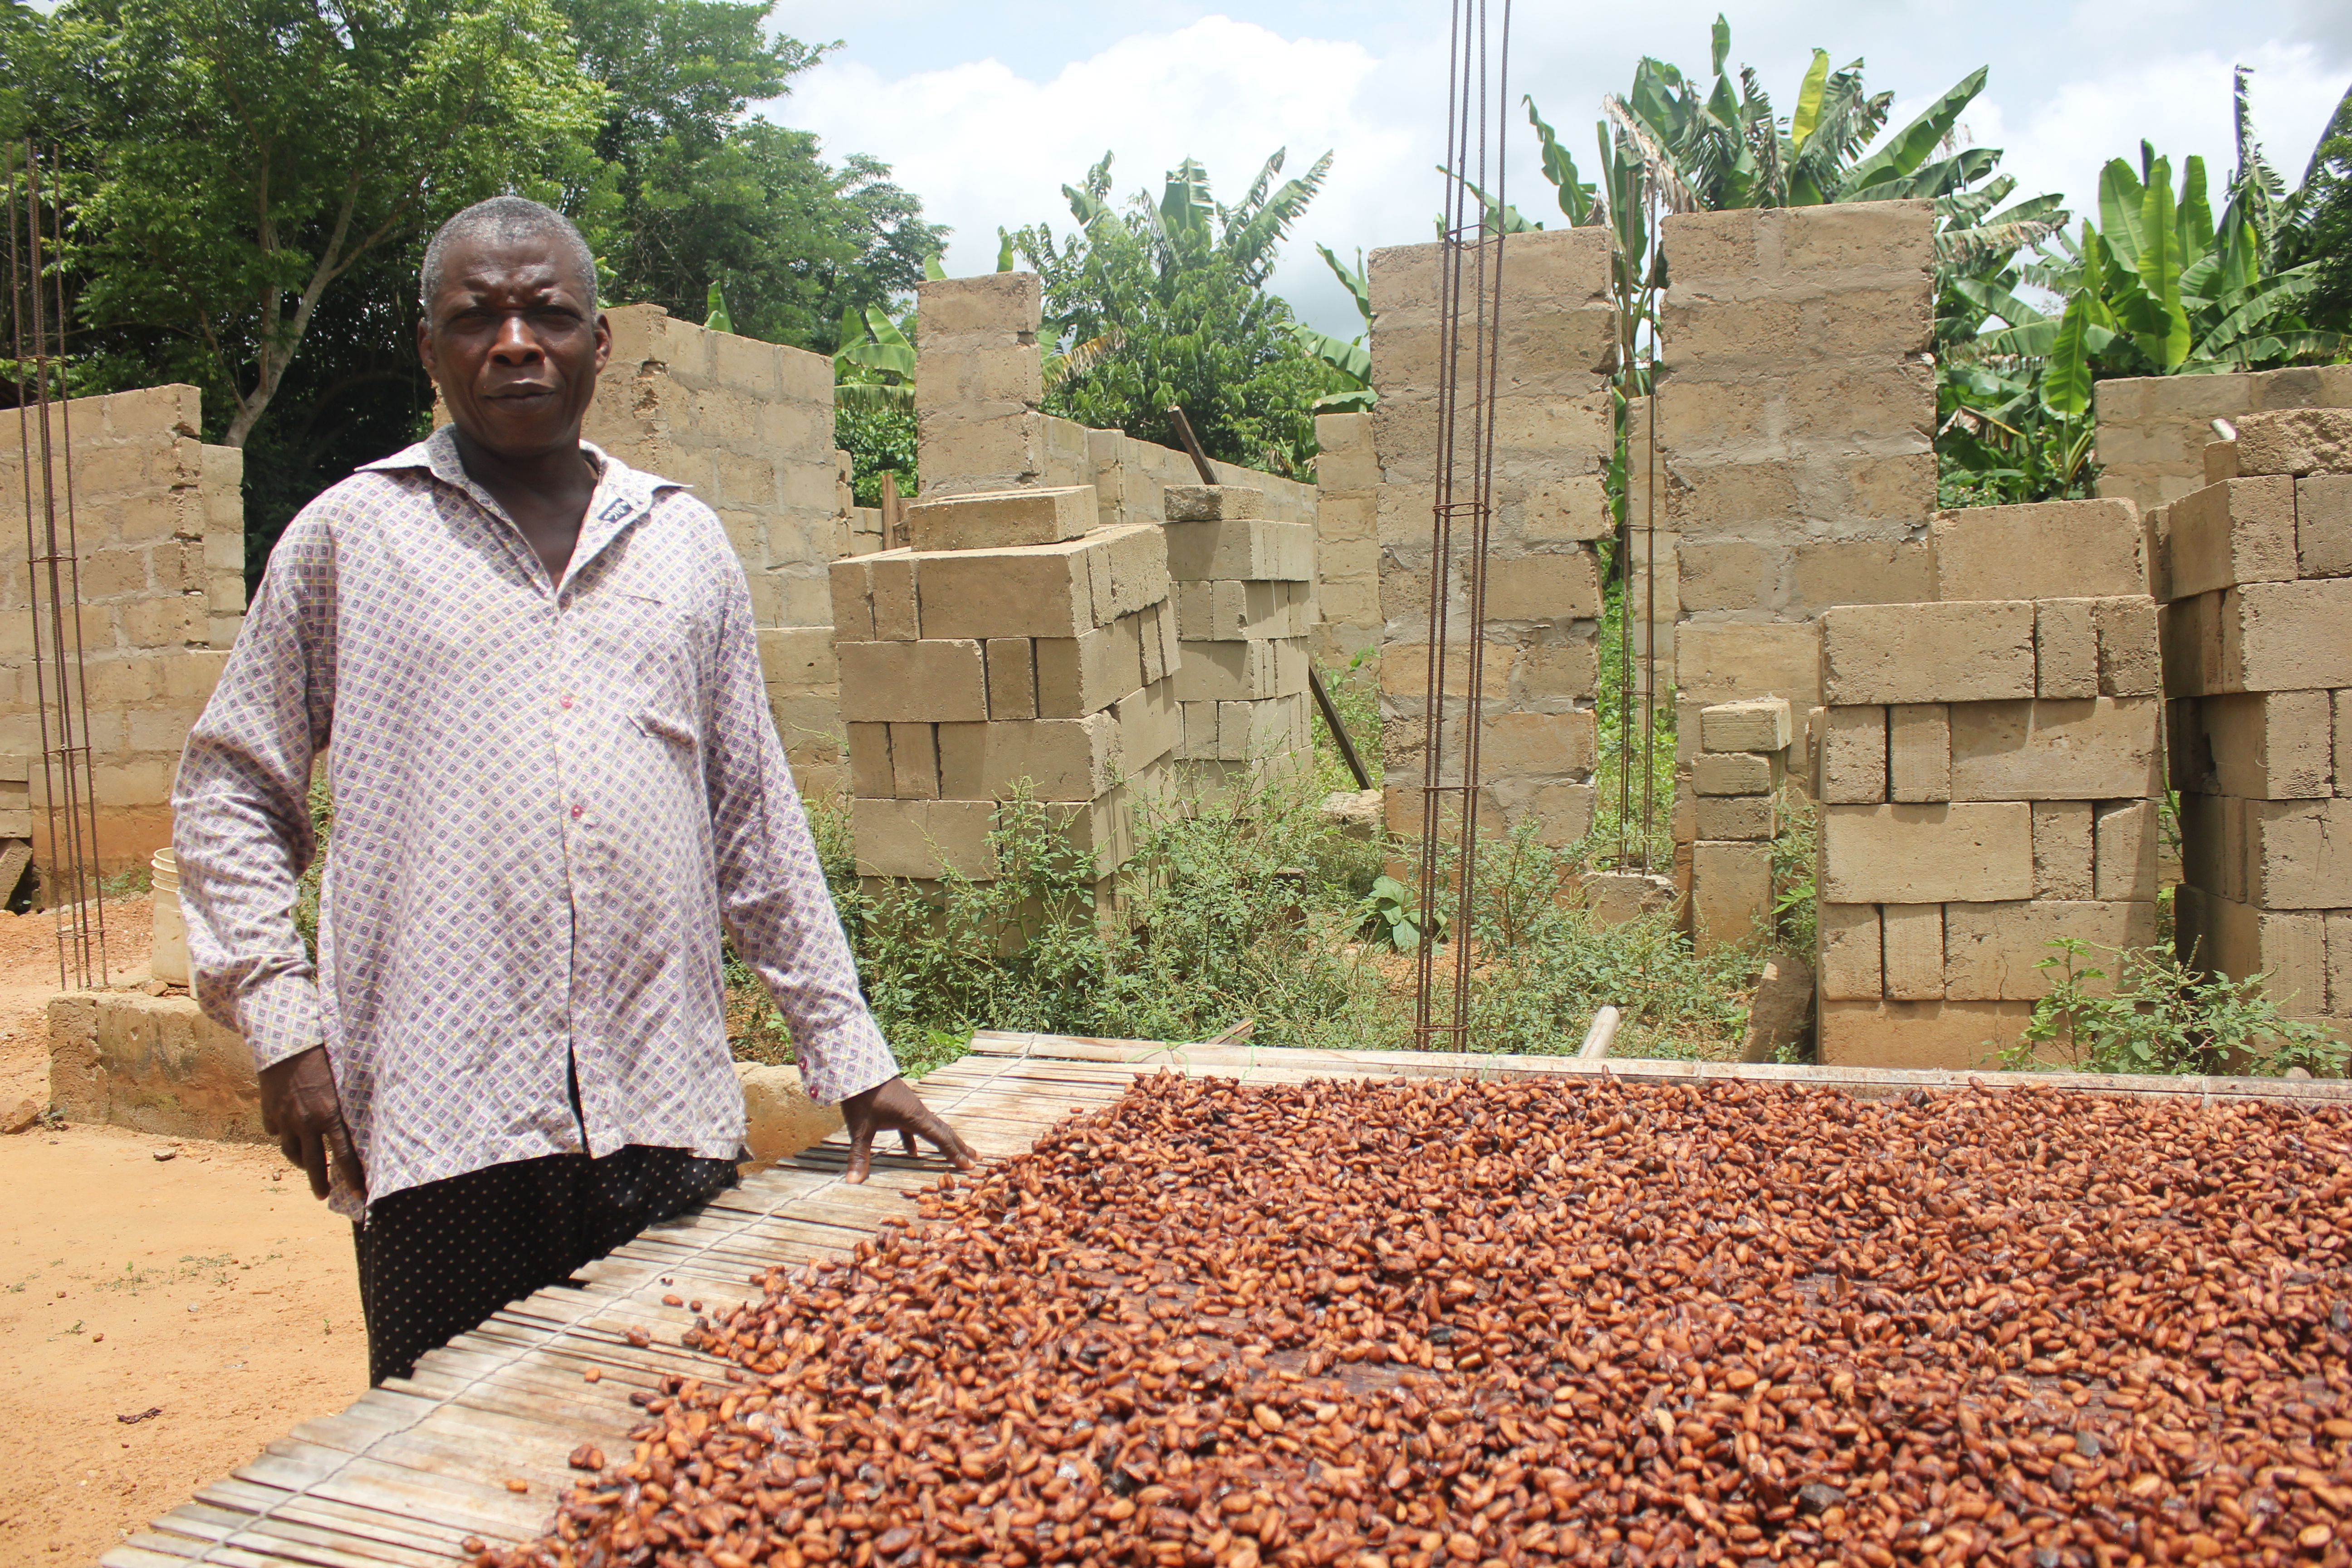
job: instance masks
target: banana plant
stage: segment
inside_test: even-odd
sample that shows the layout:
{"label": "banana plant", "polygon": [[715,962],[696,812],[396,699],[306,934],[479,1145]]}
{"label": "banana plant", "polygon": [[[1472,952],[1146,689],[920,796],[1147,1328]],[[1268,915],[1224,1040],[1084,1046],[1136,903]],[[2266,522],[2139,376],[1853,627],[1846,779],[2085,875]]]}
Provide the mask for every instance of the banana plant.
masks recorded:
{"label": "banana plant", "polygon": [[1352,269],[1327,247],[1318,243],[1317,251],[1355,301],[1366,331],[1351,341],[1340,340],[1301,323],[1293,330],[1305,352],[1322,364],[1337,384],[1334,390],[1318,397],[1313,406],[1318,413],[1367,412],[1377,399],[1367,343],[1371,320],[1369,286],[1360,248]]}

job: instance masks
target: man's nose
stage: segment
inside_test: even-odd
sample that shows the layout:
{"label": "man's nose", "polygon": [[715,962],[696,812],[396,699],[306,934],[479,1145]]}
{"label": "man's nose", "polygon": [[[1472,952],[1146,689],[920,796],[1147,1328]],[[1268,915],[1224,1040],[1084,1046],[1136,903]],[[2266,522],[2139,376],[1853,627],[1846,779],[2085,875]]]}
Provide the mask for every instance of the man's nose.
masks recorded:
{"label": "man's nose", "polygon": [[523,319],[518,315],[508,315],[501,320],[491,347],[491,355],[499,363],[509,365],[528,363],[541,357],[541,349],[528,331]]}

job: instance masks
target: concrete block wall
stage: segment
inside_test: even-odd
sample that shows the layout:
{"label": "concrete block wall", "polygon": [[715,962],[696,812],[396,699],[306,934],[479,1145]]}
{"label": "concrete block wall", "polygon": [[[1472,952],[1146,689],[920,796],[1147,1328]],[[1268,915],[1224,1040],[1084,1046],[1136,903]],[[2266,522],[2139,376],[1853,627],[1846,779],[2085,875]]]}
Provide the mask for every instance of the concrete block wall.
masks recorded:
{"label": "concrete block wall", "polygon": [[[1502,830],[1532,821],[1544,842],[1560,846],[1582,837],[1592,823],[1597,738],[1593,702],[1601,597],[1596,542],[1611,531],[1602,483],[1612,446],[1607,375],[1612,340],[1606,237],[1593,228],[1511,236],[1506,245],[1494,437],[1495,467],[1482,689],[1467,693],[1467,645],[1458,630],[1444,650],[1450,692],[1444,754],[1461,757],[1464,722],[1475,709],[1483,726],[1481,819]],[[1431,532],[1437,476],[1440,247],[1433,244],[1377,250],[1370,258],[1372,373],[1380,399],[1370,417],[1377,467],[1376,521],[1380,555],[1381,672],[1389,828],[1412,837],[1421,832],[1430,640]],[[1466,622],[1466,600],[1458,569],[1450,615],[1456,629]]]}
{"label": "concrete block wall", "polygon": [[2205,485],[2204,452],[2216,438],[2210,421],[2218,417],[2233,422],[2266,410],[2352,406],[2352,364],[2235,374],[2121,379],[2097,382],[2094,388],[2096,437],[2093,460],[2100,465],[2099,495],[2132,500],[2146,513],[2183,497]]}
{"label": "concrete block wall", "polygon": [[[199,392],[193,386],[169,385],[72,401],[51,413],[51,441],[60,454],[71,447],[83,664],[79,696],[87,698],[99,859],[110,872],[138,865],[170,840],[169,791],[188,731],[211,693],[245,611],[241,451],[202,443]],[[38,865],[49,864],[39,710],[33,669],[34,633],[23,510],[26,477],[16,430],[0,447],[0,495],[7,496],[12,525],[0,530],[0,838],[31,838]],[[51,682],[58,669],[45,626],[39,647]],[[39,432],[26,416],[37,466]],[[58,522],[65,523],[61,484]]]}
{"label": "concrete block wall", "polygon": [[2236,979],[2266,973],[2265,989],[2290,1016],[2306,1017],[2352,1039],[2352,410],[2244,416],[2224,466],[2236,474],[2175,499],[2168,507],[2172,596],[2162,611],[2165,689],[2170,702],[2171,776],[2180,798],[2183,879],[2176,893],[2176,933],[2183,958]]}
{"label": "concrete block wall", "polygon": [[1000,804],[1024,795],[1041,803],[1073,846],[1096,851],[1097,873],[1110,873],[1132,852],[1131,803],[1160,791],[1183,727],[1173,679],[1181,652],[1160,531],[1148,524],[1097,525],[1097,500],[1088,487],[1033,488],[936,497],[909,509],[910,546],[845,559],[832,568],[836,645],[853,783],[856,854],[860,875],[935,881],[950,870],[980,881],[996,875],[991,837]]}
{"label": "concrete block wall", "polygon": [[1677,839],[1692,844],[1690,905],[1694,941],[1702,952],[1769,938],[1775,896],[1772,870],[1773,842],[1779,836],[1780,795],[1797,728],[1789,700],[1775,697],[1708,706],[1701,710],[1696,738],[1701,749],[1691,769],[1690,821],[1678,826]]}
{"label": "concrete block wall", "polygon": [[2154,939],[2162,710],[2156,619],[2134,508],[2120,501],[2080,501],[1940,513],[1931,534],[1934,575],[1948,595],[1916,604],[1833,606],[1823,613],[1814,795],[1821,804],[1818,974],[1821,1060],[1852,1065],[1969,1068],[2016,1038],[2051,980],[2038,966],[2056,936],[2078,937],[2102,949],[2145,945]]}
{"label": "concrete block wall", "polygon": [[[1802,719],[1820,700],[1814,621],[1831,605],[1916,602],[1935,597],[1927,535],[1936,499],[1932,205],[1923,201],[1677,215],[1665,218],[1660,238],[1672,279],[1663,305],[1664,364],[1656,397],[1658,592],[1663,614],[1671,612],[1683,828],[1693,821],[1687,772],[1698,756],[1699,711],[1709,705],[1769,697],[1787,698]],[[1634,410],[1631,500],[1636,521],[1647,519],[1648,408]],[[1677,875],[1688,884],[1691,839],[1677,832]]]}
{"label": "concrete block wall", "polygon": [[833,367],[828,357],[676,321],[658,306],[635,304],[609,310],[614,348],[585,421],[584,436],[631,465],[687,484],[719,514],[749,578],[765,676],[777,725],[803,794],[827,794],[845,784],[828,577],[829,565],[847,542],[841,461],[833,439]]}
{"label": "concrete block wall", "polygon": [[1378,525],[1380,471],[1370,413],[1345,413],[1317,416],[1318,500],[1317,520],[1318,595],[1321,621],[1315,639],[1316,656],[1333,667],[1344,668],[1367,647],[1377,653],[1383,624],[1380,598],[1380,545]]}
{"label": "concrete block wall", "polygon": [[[1163,612],[1103,622],[1087,658],[1091,713],[1129,692],[1096,668],[1105,658],[1156,691],[1163,680],[1192,711],[1177,713],[1186,766],[1167,779],[1143,777],[1158,755],[1126,748],[1124,771],[1135,783],[1213,795],[1248,761],[1305,760],[1312,746],[1306,700],[1308,638],[1318,623],[1318,487],[1226,463],[1212,463],[1217,484],[1204,487],[1190,456],[1114,430],[1097,430],[1042,413],[1041,295],[1034,274],[1006,273],[922,283],[919,299],[917,384],[921,500],[908,513],[911,524],[953,497],[1019,491],[1087,492],[1097,531],[1143,531],[1164,580],[1176,576]],[[1105,806],[1104,843],[1124,845],[1128,791]],[[878,774],[856,784],[859,800],[871,800]],[[870,753],[872,741],[853,742],[853,763]],[[1038,664],[1035,676],[1043,701],[1048,664]],[[1050,661],[1062,654],[1041,644],[1033,657]],[[934,862],[908,855],[892,863],[920,867]],[[1101,861],[1107,870],[1126,854],[1122,847]]]}
{"label": "concrete block wall", "polygon": [[1308,632],[1312,624],[1316,531],[1311,523],[1268,520],[1262,493],[1247,489],[1196,485],[1166,487],[1164,537],[1176,610],[1181,659],[1174,673],[1174,691],[1182,710],[1183,735],[1176,753],[1178,780],[1190,796],[1218,798],[1310,764],[1312,753]]}

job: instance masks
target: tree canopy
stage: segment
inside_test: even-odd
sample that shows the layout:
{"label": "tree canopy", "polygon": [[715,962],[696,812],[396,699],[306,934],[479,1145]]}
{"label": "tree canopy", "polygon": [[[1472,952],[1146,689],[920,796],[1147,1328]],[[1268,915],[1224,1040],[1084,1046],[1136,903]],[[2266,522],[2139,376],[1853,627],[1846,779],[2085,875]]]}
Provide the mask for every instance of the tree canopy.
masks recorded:
{"label": "tree canopy", "polygon": [[1302,472],[1314,454],[1313,405],[1330,386],[1328,372],[1298,345],[1288,304],[1265,289],[1281,241],[1311,201],[1331,165],[1328,152],[1304,175],[1276,184],[1285,159],[1279,151],[1264,164],[1241,202],[1229,207],[1214,200],[1208,171],[1189,158],[1169,174],[1159,200],[1140,191],[1123,207],[1111,204],[1111,154],[1090,169],[1082,186],[1063,187],[1079,228],[1058,242],[1049,226],[1025,226],[1006,240],[1038,272],[1057,353],[1048,357],[1048,410],[1096,427],[1115,427],[1161,445],[1181,445],[1168,407],[1181,405],[1208,453],[1228,461],[1282,473]]}

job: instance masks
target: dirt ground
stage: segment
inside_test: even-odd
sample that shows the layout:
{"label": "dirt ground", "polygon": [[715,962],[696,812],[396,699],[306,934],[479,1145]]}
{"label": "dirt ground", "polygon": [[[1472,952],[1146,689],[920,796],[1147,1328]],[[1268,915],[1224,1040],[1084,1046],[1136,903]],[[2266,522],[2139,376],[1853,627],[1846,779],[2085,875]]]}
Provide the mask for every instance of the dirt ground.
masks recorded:
{"label": "dirt ground", "polygon": [[[347,1225],[327,1213],[275,1149],[165,1139],[110,1128],[67,1126],[0,1138],[0,1401],[17,1438],[15,1461],[0,1469],[0,1563],[84,1564],[299,1422],[342,1408],[365,1386],[365,1352]],[[53,917],[0,915],[0,1113],[29,1096],[46,1101],[47,1063],[43,1004],[58,989]],[[107,904],[110,968],[118,973],[145,966],[149,906],[142,899]]]}

